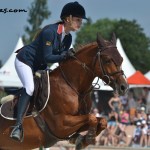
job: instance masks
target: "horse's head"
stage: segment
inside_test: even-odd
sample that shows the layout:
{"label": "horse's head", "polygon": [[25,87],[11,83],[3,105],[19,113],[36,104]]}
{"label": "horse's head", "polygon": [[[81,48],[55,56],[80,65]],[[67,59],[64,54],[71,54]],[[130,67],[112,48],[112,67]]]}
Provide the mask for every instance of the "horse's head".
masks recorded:
{"label": "horse's head", "polygon": [[128,87],[128,85],[125,78],[124,73],[121,68],[121,67],[123,60],[123,59],[118,51],[117,47],[116,46],[116,38],[114,33],[111,41],[107,41],[102,38],[98,33],[97,35],[98,52],[97,54],[95,64],[95,71],[96,75],[100,77],[105,83],[113,88],[115,92],[117,92],[122,95],[123,94],[127,91]]}
{"label": "horse's head", "polygon": [[[73,84],[75,88],[79,91],[89,90],[89,85],[90,87],[91,83],[96,76],[101,78],[105,83],[113,88],[115,92],[122,95],[123,94],[127,91],[128,87],[128,85],[124,75],[124,73],[121,68],[122,63],[123,59],[119,53],[117,48],[116,45],[116,39],[114,34],[111,41],[107,41],[103,39],[100,35],[97,35],[97,42],[90,43],[81,47],[75,55],[76,56],[71,56],[75,59],[70,59],[66,61],[64,61],[61,65],[61,71],[65,79],[69,84],[71,86]],[[73,82],[73,78],[71,77],[74,77],[74,83],[70,84],[70,81]],[[79,79],[78,81],[77,83],[77,79]],[[64,74],[65,71],[65,76]]]}

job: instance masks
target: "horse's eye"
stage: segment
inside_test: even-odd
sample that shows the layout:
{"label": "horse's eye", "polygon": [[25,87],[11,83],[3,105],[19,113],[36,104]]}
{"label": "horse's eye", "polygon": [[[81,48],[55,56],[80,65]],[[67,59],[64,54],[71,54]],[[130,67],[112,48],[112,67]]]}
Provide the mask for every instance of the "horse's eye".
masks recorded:
{"label": "horse's eye", "polygon": [[108,59],[107,61],[106,59],[104,63],[106,64],[110,64],[111,63],[111,59]]}

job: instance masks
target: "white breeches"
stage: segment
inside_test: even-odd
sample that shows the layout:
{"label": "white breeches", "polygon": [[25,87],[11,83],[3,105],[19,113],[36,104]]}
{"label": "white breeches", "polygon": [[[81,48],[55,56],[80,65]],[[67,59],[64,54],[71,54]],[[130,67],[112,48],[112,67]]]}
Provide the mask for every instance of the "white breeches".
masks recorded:
{"label": "white breeches", "polygon": [[34,89],[34,82],[32,70],[29,66],[20,61],[16,58],[15,61],[15,65],[16,71],[22,83],[24,88],[26,89],[26,93],[31,96],[33,95]]}

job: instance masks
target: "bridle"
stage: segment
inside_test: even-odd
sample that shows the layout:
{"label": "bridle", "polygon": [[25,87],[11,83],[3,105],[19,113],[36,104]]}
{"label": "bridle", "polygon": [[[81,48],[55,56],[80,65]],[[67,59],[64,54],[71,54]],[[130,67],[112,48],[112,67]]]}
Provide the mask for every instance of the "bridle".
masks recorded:
{"label": "bridle", "polygon": [[[95,71],[95,65],[98,58],[99,69],[100,68],[102,72],[102,79],[107,78],[108,80],[109,81],[104,84],[106,85],[110,85],[112,81],[116,82],[112,79],[113,76],[117,74],[121,75],[125,75],[124,74],[123,70],[118,70],[112,73],[105,72],[107,71],[104,69],[104,65],[102,64],[104,64],[101,57],[102,57],[102,53],[103,51],[108,49],[111,48],[116,48],[118,47],[111,45],[113,46],[107,46],[102,48],[98,47],[98,51],[95,58],[94,65],[94,73]],[[116,63],[115,65],[117,66]]]}
{"label": "bridle", "polygon": [[[115,46],[107,46],[103,48],[98,47],[98,53],[97,51],[96,55],[93,60],[92,66],[94,67],[94,71],[85,63],[80,60],[75,56],[70,56],[72,57],[82,66],[85,71],[87,71],[88,75],[93,74],[92,75],[94,78],[95,76],[95,71],[97,59],[98,59],[98,61],[99,67],[102,72],[102,79],[107,78],[108,80],[108,82],[104,84],[106,85],[110,85],[112,81],[115,82],[112,78],[113,76],[117,74],[121,75],[125,75],[124,74],[123,70],[118,70],[112,73],[105,72],[107,71],[104,69],[103,62],[101,56],[102,58],[102,52],[105,50],[112,48],[118,48]],[[71,88],[79,95],[80,95],[80,94],[71,84],[68,80],[62,68],[61,64],[59,64],[60,68],[59,66],[62,75],[64,79]],[[98,85],[100,88],[100,85],[98,83],[99,79],[100,78],[98,78],[96,83],[87,90],[84,94],[85,95],[95,88]],[[90,71],[90,74],[89,73]]]}

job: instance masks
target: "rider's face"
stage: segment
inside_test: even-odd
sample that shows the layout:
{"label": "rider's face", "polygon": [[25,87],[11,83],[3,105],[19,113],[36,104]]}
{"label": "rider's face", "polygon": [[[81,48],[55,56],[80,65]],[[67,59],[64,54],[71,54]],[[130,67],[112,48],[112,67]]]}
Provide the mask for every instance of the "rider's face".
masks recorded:
{"label": "rider's face", "polygon": [[72,17],[72,20],[71,25],[72,31],[76,31],[79,30],[82,24],[82,18],[76,17]]}
{"label": "rider's face", "polygon": [[65,31],[68,32],[69,31],[70,32],[71,31],[75,31],[79,30],[82,24],[82,18],[69,16],[69,17],[66,18],[65,23]]}

